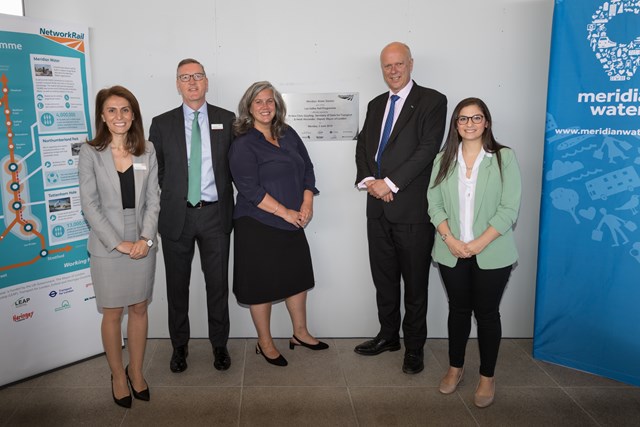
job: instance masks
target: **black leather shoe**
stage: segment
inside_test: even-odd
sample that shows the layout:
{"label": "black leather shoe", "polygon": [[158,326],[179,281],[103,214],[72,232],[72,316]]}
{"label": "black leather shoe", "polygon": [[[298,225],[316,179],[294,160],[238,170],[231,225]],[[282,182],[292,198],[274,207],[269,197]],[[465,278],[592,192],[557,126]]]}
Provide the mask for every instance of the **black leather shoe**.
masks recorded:
{"label": "black leather shoe", "polygon": [[324,350],[329,348],[329,345],[321,341],[316,344],[310,344],[306,343],[298,338],[294,334],[290,340],[289,345],[290,350],[294,350],[296,346],[301,346],[313,350]]}
{"label": "black leather shoe", "polygon": [[411,374],[416,374],[424,370],[424,365],[424,352],[423,347],[419,349],[406,349],[404,357],[404,360],[402,369],[404,373]]}
{"label": "black leather shoe", "polygon": [[214,365],[215,369],[220,370],[228,370],[231,364],[231,359],[226,346],[221,347],[214,347]]}
{"label": "black leather shoe", "polygon": [[[128,373],[128,369],[129,365],[127,365],[125,369],[125,373],[131,390],[134,398],[137,399],[145,401],[150,401],[150,393],[148,385],[147,386],[144,390],[140,391],[136,391],[132,383]],[[146,380],[145,383],[146,385]]]}
{"label": "black leather shoe", "polygon": [[[132,404],[132,398],[131,394],[128,395],[120,399],[116,398],[115,393],[113,387],[113,376],[111,376],[111,380],[112,396],[115,403],[119,406],[126,408],[131,408]],[[128,384],[127,382],[127,386],[128,388]]]}
{"label": "black leather shoe", "polygon": [[185,344],[184,346],[177,347],[173,349],[173,353],[170,362],[170,370],[175,373],[182,372],[186,370],[188,366],[186,360],[188,353],[188,348]]}
{"label": "black leather shoe", "polygon": [[262,355],[266,361],[270,364],[283,367],[288,365],[288,363],[286,359],[280,354],[277,358],[269,358],[262,350],[258,342],[256,345],[256,354]]}
{"label": "black leather shoe", "polygon": [[388,351],[397,351],[401,349],[400,345],[399,340],[387,340],[379,336],[371,340],[365,342],[355,347],[354,351],[358,354],[363,355],[370,356],[377,355],[383,352]]}

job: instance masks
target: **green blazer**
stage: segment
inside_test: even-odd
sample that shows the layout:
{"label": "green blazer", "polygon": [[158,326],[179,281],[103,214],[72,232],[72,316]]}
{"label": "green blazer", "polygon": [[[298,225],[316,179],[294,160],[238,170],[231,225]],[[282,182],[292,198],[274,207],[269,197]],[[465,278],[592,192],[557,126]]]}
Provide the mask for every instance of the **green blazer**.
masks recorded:
{"label": "green blazer", "polygon": [[[502,168],[502,179],[498,165],[496,155],[485,156],[480,165],[476,187],[473,226],[474,236],[478,237],[491,225],[501,234],[480,253],[475,256],[480,269],[495,269],[512,265],[518,258],[512,228],[517,218],[521,199],[521,178],[518,164],[513,151],[507,148],[500,149]],[[429,208],[428,212],[434,227],[447,220],[453,237],[460,238],[460,212],[458,192],[458,165],[457,160],[450,174],[436,188],[432,187],[439,169],[442,156],[442,152],[436,156],[427,195]],[[439,238],[435,238],[432,256],[435,261],[449,267],[455,267],[458,259],[451,254],[446,244]]]}

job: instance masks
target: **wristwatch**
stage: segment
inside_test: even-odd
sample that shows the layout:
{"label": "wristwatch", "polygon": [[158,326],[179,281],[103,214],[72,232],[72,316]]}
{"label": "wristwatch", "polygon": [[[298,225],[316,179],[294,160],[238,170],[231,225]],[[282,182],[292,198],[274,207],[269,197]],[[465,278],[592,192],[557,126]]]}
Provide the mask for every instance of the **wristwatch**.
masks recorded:
{"label": "wristwatch", "polygon": [[146,244],[150,249],[153,245],[153,240],[151,239],[147,239],[146,237],[142,236],[141,235],[140,239],[145,241]]}
{"label": "wristwatch", "polygon": [[444,243],[449,236],[448,234],[443,234],[442,233],[441,238]]}

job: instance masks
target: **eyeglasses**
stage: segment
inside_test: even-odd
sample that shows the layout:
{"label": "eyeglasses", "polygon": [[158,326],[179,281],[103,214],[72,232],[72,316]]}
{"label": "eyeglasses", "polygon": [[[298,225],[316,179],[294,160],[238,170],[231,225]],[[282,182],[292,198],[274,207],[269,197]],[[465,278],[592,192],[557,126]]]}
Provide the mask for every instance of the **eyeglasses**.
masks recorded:
{"label": "eyeglasses", "polygon": [[182,74],[177,76],[178,80],[182,82],[189,82],[192,77],[194,81],[199,81],[203,80],[206,76],[206,74],[202,73],[195,73],[193,74]]}
{"label": "eyeglasses", "polygon": [[478,115],[468,116],[458,116],[456,120],[458,124],[463,125],[467,124],[470,119],[472,123],[476,124],[480,124],[484,120],[484,116],[480,114],[476,114]]}

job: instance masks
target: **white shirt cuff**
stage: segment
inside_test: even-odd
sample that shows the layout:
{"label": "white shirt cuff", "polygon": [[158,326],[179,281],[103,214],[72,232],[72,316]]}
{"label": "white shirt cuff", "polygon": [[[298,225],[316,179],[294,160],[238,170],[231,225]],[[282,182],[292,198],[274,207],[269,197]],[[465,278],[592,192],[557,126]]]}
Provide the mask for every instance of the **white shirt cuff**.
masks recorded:
{"label": "white shirt cuff", "polygon": [[399,188],[387,177],[385,177],[384,180],[394,194],[398,192],[399,190]]}
{"label": "white shirt cuff", "polygon": [[370,176],[365,178],[357,184],[357,188],[360,190],[366,190],[367,188],[368,187],[364,184],[369,181],[375,180],[375,178]]}

